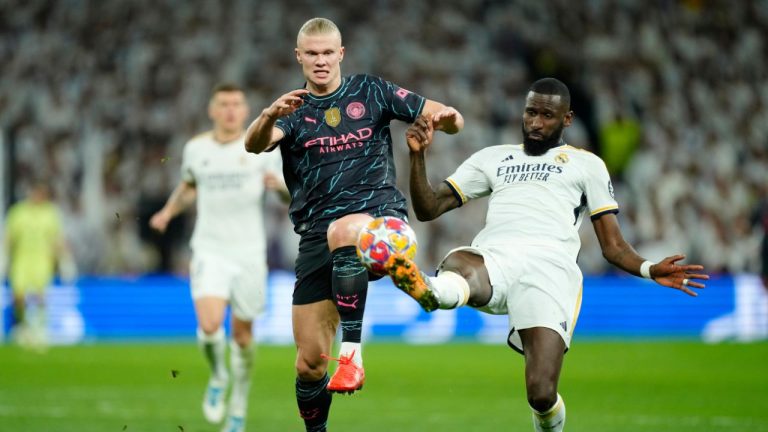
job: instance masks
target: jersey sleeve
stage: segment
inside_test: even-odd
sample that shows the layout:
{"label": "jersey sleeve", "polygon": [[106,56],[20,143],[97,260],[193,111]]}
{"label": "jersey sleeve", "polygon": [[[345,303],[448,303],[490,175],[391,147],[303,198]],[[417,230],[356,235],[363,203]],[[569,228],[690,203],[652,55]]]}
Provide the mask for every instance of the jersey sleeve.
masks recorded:
{"label": "jersey sleeve", "polygon": [[383,96],[384,108],[391,114],[392,118],[409,123],[414,122],[422,110],[426,99],[420,95],[398,86],[393,83],[374,76],[373,83],[379,87]]}
{"label": "jersey sleeve", "polygon": [[455,172],[444,181],[449,187],[453,191],[454,195],[461,205],[472,199],[489,195],[492,191],[490,181],[488,177],[482,169],[482,151],[474,154],[459,166]]}
{"label": "jersey sleeve", "polygon": [[297,115],[299,111],[297,111],[287,116],[278,118],[274,126],[279,129],[285,134],[281,141],[293,139],[295,126],[298,122],[297,121]]}
{"label": "jersey sleeve", "polygon": [[290,122],[285,119],[281,118],[276,121],[276,122],[274,126],[275,127],[281,130],[284,134],[284,139],[290,135]]}
{"label": "jersey sleeve", "polygon": [[595,156],[590,159],[585,184],[585,194],[587,198],[587,207],[591,218],[594,220],[607,213],[618,213],[618,205],[614,197],[614,191],[606,165],[599,157]]}
{"label": "jersey sleeve", "polygon": [[184,148],[182,153],[181,176],[181,180],[187,183],[193,184],[196,183],[195,175],[192,166],[193,151],[191,142],[187,142]]}

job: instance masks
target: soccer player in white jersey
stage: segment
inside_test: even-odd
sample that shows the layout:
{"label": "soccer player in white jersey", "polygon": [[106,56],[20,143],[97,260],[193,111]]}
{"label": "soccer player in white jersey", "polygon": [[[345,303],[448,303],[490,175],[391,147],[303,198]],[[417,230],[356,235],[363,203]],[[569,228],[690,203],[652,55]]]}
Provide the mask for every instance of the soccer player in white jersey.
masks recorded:
{"label": "soccer player in white jersey", "polygon": [[226,395],[230,379],[225,360],[226,340],[222,325],[227,305],[232,307],[232,340],[230,344],[230,366],[233,379],[227,418],[223,431],[239,432],[244,430],[253,353],[252,322],[264,304],[267,272],[266,237],[263,220],[263,196],[266,189],[284,190],[279,153],[256,155],[247,153],[244,148],[244,125],[249,113],[244,93],[237,85],[221,84],[214,88],[207,111],[213,123],[213,130],[194,137],[184,146],[181,180],[162,209],[151,218],[150,226],[163,233],[170,220],[190,206],[196,199],[197,219],[191,241],[193,255],[190,269],[191,291],[198,323],[197,339],[212,372],[203,400],[203,414],[209,422],[220,423],[227,413]]}
{"label": "soccer player in white jersey", "polygon": [[605,164],[597,155],[566,145],[562,138],[563,130],[572,123],[569,89],[557,79],[546,78],[535,82],[528,91],[523,118],[523,145],[493,145],[472,155],[449,177],[434,189],[426,179],[425,152],[434,137],[431,122],[418,119],[406,132],[410,152],[410,193],[415,212],[419,220],[431,220],[475,198],[490,195],[486,223],[469,247],[460,247],[449,252],[439,266],[437,276],[428,278],[412,261],[401,255],[391,257],[387,264],[388,272],[397,286],[418,301],[425,310],[450,309],[467,305],[492,314],[508,314],[510,327],[507,344],[525,356],[525,373],[527,396],[532,411],[535,431],[562,431],[565,423],[565,405],[557,389],[564,354],[569,347],[581,303],[582,275],[576,263],[580,244],[578,228],[585,213],[589,213],[605,259],[631,274],[655,280],[659,284],[696,296],[690,288],[704,288],[703,284],[693,281],[707,279],[702,266],[676,264],[685,257],[676,254],[654,264],[639,256],[622,236],[616,216],[618,208]]}

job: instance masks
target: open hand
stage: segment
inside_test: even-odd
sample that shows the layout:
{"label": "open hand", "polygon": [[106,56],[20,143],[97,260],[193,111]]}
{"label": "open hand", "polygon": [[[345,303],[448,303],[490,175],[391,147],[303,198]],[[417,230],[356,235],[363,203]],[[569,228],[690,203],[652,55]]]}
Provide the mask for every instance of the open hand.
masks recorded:
{"label": "open hand", "polygon": [[689,288],[705,288],[704,284],[694,280],[709,280],[709,275],[701,273],[704,267],[700,265],[679,265],[676,263],[686,257],[683,255],[676,255],[666,258],[658,263],[651,266],[650,271],[652,278],[661,285],[680,290],[691,296],[697,296],[698,294]]}
{"label": "open hand", "polygon": [[297,89],[283,95],[273,102],[266,110],[267,115],[276,118],[288,115],[294,112],[303,105],[304,101],[301,97],[309,93],[309,90],[305,89]]}

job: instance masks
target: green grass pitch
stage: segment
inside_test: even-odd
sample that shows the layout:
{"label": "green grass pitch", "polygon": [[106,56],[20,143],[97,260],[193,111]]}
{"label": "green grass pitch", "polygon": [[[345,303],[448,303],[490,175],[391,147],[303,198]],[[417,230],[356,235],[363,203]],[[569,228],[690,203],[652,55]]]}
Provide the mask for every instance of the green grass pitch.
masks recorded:
{"label": "green grass pitch", "polygon": [[[693,342],[598,342],[577,340],[566,358],[560,389],[568,407],[567,432],[624,431],[677,432],[768,431],[768,344],[728,344],[711,346]],[[199,409],[207,372],[194,342],[165,344],[101,344],[54,348],[42,356],[10,346],[0,346],[0,431],[7,432],[156,432],[191,432],[218,431],[218,427],[206,424]],[[464,344],[417,346],[370,343],[365,350],[367,381],[364,390],[352,396],[335,396],[329,427],[330,431],[533,431],[525,398],[522,356],[503,346]],[[297,414],[293,391],[293,347],[259,346],[251,396],[248,423],[249,431],[301,431],[304,427]]]}

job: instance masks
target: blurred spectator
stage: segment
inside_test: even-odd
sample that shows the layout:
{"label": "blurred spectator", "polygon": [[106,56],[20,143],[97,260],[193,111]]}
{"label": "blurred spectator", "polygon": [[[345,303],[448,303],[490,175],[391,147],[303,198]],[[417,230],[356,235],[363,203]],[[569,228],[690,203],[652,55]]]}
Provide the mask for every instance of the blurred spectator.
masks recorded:
{"label": "blurred spectator", "polygon": [[603,159],[614,181],[620,181],[623,177],[624,170],[640,144],[641,132],[641,127],[638,121],[617,112],[613,120],[608,122],[604,123],[600,131],[600,147]]}

